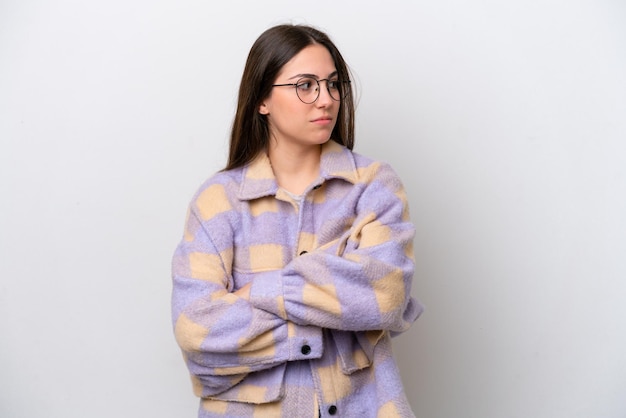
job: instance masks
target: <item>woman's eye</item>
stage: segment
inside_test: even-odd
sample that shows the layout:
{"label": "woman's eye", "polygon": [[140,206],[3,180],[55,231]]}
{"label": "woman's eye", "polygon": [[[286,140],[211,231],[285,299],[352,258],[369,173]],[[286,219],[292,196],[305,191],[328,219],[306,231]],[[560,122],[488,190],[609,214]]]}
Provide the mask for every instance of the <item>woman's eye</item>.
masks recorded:
{"label": "woman's eye", "polygon": [[335,90],[339,89],[340,85],[340,84],[339,80],[329,80],[328,83],[328,87],[331,89],[335,89]]}
{"label": "woman's eye", "polygon": [[299,90],[304,91],[310,90],[313,86],[314,82],[313,80],[303,80],[299,82],[298,81],[297,87]]}

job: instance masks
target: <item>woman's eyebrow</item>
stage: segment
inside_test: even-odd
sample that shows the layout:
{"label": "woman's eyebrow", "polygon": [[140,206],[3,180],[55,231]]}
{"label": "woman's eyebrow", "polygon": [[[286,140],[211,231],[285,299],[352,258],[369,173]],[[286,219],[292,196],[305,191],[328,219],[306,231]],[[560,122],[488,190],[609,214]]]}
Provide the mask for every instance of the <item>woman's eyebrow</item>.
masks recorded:
{"label": "woman's eyebrow", "polygon": [[[301,74],[298,74],[293,76],[288,79],[289,80],[300,78],[308,77],[309,78],[319,79],[317,75],[313,74],[305,73]],[[339,73],[336,70],[329,74],[327,78],[330,78],[337,75]]]}

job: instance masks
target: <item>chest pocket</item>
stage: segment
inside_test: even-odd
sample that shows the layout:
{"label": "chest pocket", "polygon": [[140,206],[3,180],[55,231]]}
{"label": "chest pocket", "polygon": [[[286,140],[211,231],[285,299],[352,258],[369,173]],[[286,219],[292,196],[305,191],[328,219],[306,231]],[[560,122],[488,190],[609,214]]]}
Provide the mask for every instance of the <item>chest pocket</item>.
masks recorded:
{"label": "chest pocket", "polygon": [[285,265],[287,260],[285,247],[278,244],[259,244],[235,248],[235,255],[233,265],[233,276],[235,283],[235,290],[252,281],[256,274],[270,271],[281,270]]}

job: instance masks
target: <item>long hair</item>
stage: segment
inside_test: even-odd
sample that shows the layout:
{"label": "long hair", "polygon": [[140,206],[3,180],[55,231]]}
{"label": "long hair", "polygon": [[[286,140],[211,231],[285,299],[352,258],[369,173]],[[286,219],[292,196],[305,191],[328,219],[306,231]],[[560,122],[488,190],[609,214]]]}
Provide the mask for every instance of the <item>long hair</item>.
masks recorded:
{"label": "long hair", "polygon": [[[267,116],[259,113],[259,106],[270,94],[274,82],[283,66],[308,45],[320,44],[328,50],[336,67],[339,79],[350,80],[349,69],[338,49],[326,34],[312,27],[303,25],[277,25],[262,33],[252,46],[248,56],[240,84],[237,108],[232,127],[228,162],[225,170],[241,167],[252,161],[259,152],[266,149],[269,142],[270,134]],[[352,83],[349,83],[347,96],[341,100],[337,121],[331,135],[331,139],[350,149],[354,147],[354,117],[355,109]]]}

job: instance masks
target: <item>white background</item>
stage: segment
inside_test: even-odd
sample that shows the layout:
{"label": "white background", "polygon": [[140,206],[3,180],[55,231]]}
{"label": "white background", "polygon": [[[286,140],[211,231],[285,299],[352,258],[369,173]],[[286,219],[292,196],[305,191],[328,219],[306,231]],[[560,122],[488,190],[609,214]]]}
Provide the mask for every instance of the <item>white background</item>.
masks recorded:
{"label": "white background", "polygon": [[239,78],[250,46],[262,30],[281,22],[311,23],[329,32],[353,70],[359,93],[356,151],[390,162],[405,181],[417,230],[414,293],[426,306],[426,312],[408,333],[395,340],[395,350],[412,406],[418,418],[624,418],[626,407],[626,4],[620,0],[409,1],[243,1],[68,0],[46,1],[0,0],[0,416],[9,418],[194,417],[198,406],[169,324],[170,258],[181,234],[187,204],[200,182],[224,165]]}

